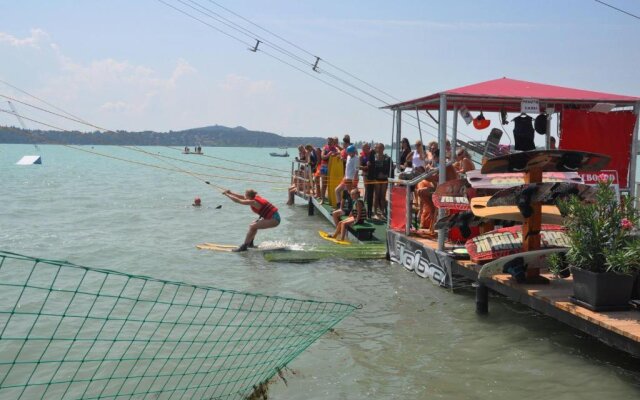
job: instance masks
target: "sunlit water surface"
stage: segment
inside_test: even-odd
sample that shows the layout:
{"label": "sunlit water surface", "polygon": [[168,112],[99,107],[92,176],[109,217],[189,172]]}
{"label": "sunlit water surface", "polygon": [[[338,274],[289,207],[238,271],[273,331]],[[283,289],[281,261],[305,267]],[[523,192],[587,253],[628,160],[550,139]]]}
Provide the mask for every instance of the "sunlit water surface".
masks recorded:
{"label": "sunlit water surface", "polygon": [[[176,148],[144,147],[147,154],[120,147],[100,146],[81,148],[114,157],[109,158],[60,146],[48,146],[0,145],[0,249],[19,253],[172,280],[261,293],[359,304],[363,306],[294,360],[285,385],[281,380],[271,386],[271,399],[603,399],[631,399],[640,397],[640,360],[629,357],[559,323],[499,297],[491,298],[489,316],[481,317],[474,313],[473,291],[467,290],[453,294],[385,261],[354,261],[328,260],[307,264],[281,264],[265,262],[259,254],[216,253],[196,250],[195,244],[205,242],[241,244],[248,224],[255,218],[246,207],[233,204],[211,187],[184,173],[124,162],[116,158],[218,176],[257,180],[252,182],[206,176],[210,181],[239,192],[251,186],[279,207],[283,222],[277,229],[259,233],[258,241],[271,240],[308,245],[321,243],[316,230],[330,227],[320,216],[307,217],[306,208],[285,206],[289,159],[269,157],[270,149],[238,148],[203,148],[204,154],[282,170],[278,172],[195,155],[183,156]],[[261,176],[175,161],[164,162],[152,155],[160,154],[198,163],[275,175]],[[28,154],[39,154],[44,158],[41,166],[16,166],[15,161]],[[203,206],[199,210],[190,206],[195,195],[202,198]]]}

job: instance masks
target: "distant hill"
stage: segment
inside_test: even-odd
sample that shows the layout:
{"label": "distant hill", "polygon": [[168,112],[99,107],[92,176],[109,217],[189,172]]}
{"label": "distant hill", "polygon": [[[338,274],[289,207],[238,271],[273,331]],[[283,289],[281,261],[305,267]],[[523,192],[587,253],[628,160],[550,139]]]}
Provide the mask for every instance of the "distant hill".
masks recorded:
{"label": "distant hill", "polygon": [[325,143],[325,139],[318,137],[284,137],[274,133],[259,131],[252,131],[240,126],[233,128],[218,125],[178,131],[160,132],[149,131],[137,132],[120,131],[107,133],[95,132],[26,130],[14,127],[0,126],[0,143],[15,144],[62,144],[85,145],[122,145],[153,146],[194,146],[265,147],[292,147],[302,144],[311,144],[318,147]]}

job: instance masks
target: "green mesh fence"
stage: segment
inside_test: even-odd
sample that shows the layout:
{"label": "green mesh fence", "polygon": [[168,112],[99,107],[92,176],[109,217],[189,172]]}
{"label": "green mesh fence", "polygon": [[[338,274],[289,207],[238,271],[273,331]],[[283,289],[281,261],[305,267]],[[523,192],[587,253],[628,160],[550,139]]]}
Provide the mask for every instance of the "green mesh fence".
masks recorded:
{"label": "green mesh fence", "polygon": [[90,399],[133,398],[140,399],[245,398],[275,375],[295,357],[333,326],[354,311],[354,306],[340,303],[309,301],[236,292],[161,280],[75,265],[67,262],[39,259],[0,251],[0,399]]}

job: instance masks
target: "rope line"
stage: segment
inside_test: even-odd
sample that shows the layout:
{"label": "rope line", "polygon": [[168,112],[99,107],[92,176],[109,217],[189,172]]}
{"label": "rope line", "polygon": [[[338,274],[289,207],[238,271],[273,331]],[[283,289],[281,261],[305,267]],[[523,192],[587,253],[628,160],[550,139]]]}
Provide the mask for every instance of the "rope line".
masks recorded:
{"label": "rope line", "polygon": [[[193,0],[187,0],[199,8],[186,4],[183,0],[175,0],[195,11],[255,40],[258,39],[267,46],[270,46],[281,53],[301,63],[306,67],[313,67],[314,63],[307,61],[293,53],[273,43],[262,36],[251,31]],[[346,90],[302,69],[277,56],[262,49],[257,49],[262,53],[323,83],[361,102],[390,115],[390,112]],[[315,72],[322,73],[346,86],[378,101],[384,105],[390,105],[386,101],[371,93],[326,70],[319,68],[314,68]],[[212,0],[207,0],[213,4],[287,43],[292,46],[312,56],[317,57],[312,53],[274,33],[254,23],[240,15]],[[163,0],[158,1],[183,14],[226,35],[233,38],[248,46],[252,45],[187,12],[174,6],[169,5]],[[350,73],[332,64],[326,63],[342,72],[397,101],[398,99]],[[425,121],[421,120],[423,124],[433,129],[436,132],[424,132],[437,140],[439,135],[437,127]],[[477,139],[457,129],[458,136],[472,141]],[[418,125],[402,119],[402,123],[419,129]],[[416,115],[406,114],[412,119],[421,119]],[[453,126],[447,125],[450,130]]]}
{"label": "rope line", "polygon": [[[77,146],[53,142],[48,143],[62,146],[76,150],[116,160],[129,163],[162,170],[181,173],[194,176],[211,177],[230,180],[265,183],[281,184],[283,181],[274,181],[249,179],[237,177],[233,178],[212,174],[194,172],[190,172],[176,167],[172,168],[163,167],[158,165],[123,158],[91,150]],[[21,115],[26,120],[40,124],[60,131],[71,132],[71,131],[37,120]],[[11,111],[0,109],[1,112],[13,114]],[[198,180],[211,185],[216,186],[201,179]],[[126,146],[119,146],[126,149]]]}
{"label": "rope line", "polygon": [[[203,157],[205,157],[237,164],[254,167],[267,170],[271,170],[279,172],[288,172],[283,170],[279,169],[262,166],[243,162],[235,160],[226,159],[221,157],[209,155],[207,154],[202,154]],[[168,146],[166,147],[174,150],[183,151],[181,150],[183,149],[172,146]]]}
{"label": "rope line", "polygon": [[[96,125],[74,116],[63,110],[58,109],[66,114],[73,116],[72,118],[43,108],[17,99],[13,97],[0,93],[0,97],[3,97],[21,104],[38,110],[53,115],[75,122],[91,127],[104,132],[105,133],[118,133],[113,130]],[[253,174],[288,179],[288,176],[286,177],[260,173],[251,171],[246,171],[213,165],[211,165],[178,159],[173,158],[173,159],[187,163],[217,168],[237,172]],[[285,173],[287,171],[250,164],[244,164],[246,165],[263,169],[267,169]],[[22,92],[37,99],[37,98],[24,91],[20,90]],[[243,163],[231,160],[224,160],[241,164]],[[118,147],[130,148],[126,146],[120,146]],[[175,148],[171,146],[165,146],[169,148]],[[212,158],[217,158],[212,156],[208,156]],[[165,157],[172,158],[168,156],[162,156]],[[1,82],[6,83],[4,81],[0,81]],[[14,88],[14,86],[8,85]],[[39,99],[37,100],[44,101]]]}

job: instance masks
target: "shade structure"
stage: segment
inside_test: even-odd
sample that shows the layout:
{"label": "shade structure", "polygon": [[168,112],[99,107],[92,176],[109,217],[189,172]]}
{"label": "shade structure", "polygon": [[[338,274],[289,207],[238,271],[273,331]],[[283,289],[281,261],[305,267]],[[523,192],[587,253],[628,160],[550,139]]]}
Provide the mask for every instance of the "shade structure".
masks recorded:
{"label": "shade structure", "polygon": [[640,98],[636,97],[585,90],[531,82],[503,77],[498,79],[483,82],[443,91],[419,98],[387,106],[383,108],[398,110],[406,110],[425,109],[434,110],[439,108],[438,102],[442,94],[447,95],[447,110],[464,105],[471,110],[497,111],[502,110],[511,112],[520,110],[520,102],[524,99],[536,99],[540,102],[548,105],[559,104],[571,104],[591,106],[597,103],[611,103],[617,106],[633,106]]}

